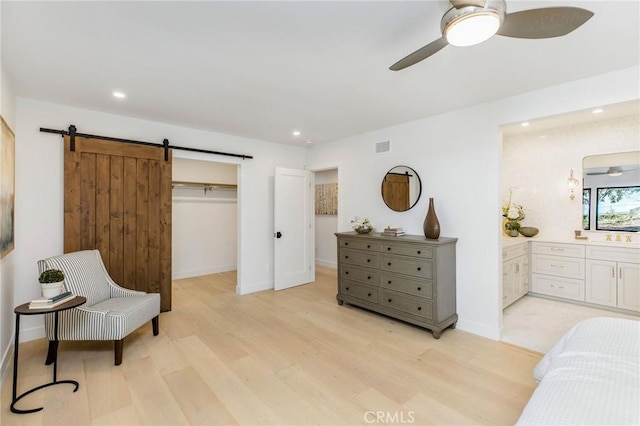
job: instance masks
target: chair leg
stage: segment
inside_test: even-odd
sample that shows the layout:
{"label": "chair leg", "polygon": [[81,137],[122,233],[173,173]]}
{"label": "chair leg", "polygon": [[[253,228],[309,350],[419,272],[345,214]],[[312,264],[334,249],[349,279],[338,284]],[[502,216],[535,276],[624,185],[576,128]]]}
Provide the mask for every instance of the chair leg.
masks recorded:
{"label": "chair leg", "polygon": [[156,336],[159,334],[159,316],[157,316],[152,319],[152,321],[153,335]]}
{"label": "chair leg", "polygon": [[114,365],[119,365],[122,363],[124,339],[119,339],[121,340],[114,340]]}
{"label": "chair leg", "polygon": [[54,363],[57,357],[57,352],[59,341],[49,341],[48,351],[47,356],[45,363],[45,365],[50,365]]}

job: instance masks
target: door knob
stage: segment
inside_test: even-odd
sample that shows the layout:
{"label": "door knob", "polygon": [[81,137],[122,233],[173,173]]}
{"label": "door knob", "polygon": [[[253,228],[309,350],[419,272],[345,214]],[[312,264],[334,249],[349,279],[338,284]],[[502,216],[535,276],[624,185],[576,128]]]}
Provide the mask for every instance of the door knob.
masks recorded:
{"label": "door knob", "polygon": [[282,233],[278,231],[277,233],[276,231],[275,237],[279,239],[280,238],[282,237]]}

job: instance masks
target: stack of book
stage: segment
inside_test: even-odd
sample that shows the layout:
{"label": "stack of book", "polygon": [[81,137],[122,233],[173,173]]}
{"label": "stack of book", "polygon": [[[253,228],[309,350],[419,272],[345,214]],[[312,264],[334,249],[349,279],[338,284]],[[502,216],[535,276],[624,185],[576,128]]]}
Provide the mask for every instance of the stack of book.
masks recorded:
{"label": "stack of book", "polygon": [[381,235],[386,236],[395,236],[393,237],[401,236],[405,234],[403,228],[397,227],[387,226],[381,234]]}
{"label": "stack of book", "polygon": [[49,309],[67,302],[75,298],[75,295],[68,291],[49,298],[41,298],[32,300],[29,304],[29,309]]}

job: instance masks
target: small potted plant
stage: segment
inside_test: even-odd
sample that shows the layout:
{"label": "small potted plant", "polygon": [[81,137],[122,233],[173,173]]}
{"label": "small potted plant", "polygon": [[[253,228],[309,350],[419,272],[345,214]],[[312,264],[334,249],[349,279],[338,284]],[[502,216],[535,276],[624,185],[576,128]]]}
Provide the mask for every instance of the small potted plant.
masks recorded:
{"label": "small potted plant", "polygon": [[61,270],[55,269],[49,269],[44,271],[40,274],[39,281],[41,285],[42,292],[42,296],[47,298],[55,296],[62,293],[64,290],[64,274]]}

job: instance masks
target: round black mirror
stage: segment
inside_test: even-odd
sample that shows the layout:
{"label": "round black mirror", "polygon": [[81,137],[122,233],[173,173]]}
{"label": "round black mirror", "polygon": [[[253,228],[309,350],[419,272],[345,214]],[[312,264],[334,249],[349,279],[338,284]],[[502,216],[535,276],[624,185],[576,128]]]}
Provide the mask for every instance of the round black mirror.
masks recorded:
{"label": "round black mirror", "polygon": [[396,166],[389,170],[386,174],[382,182],[382,197],[385,203],[390,209],[400,212],[406,211],[412,208],[419,200],[421,193],[421,181],[417,173],[412,168],[405,166]]}

